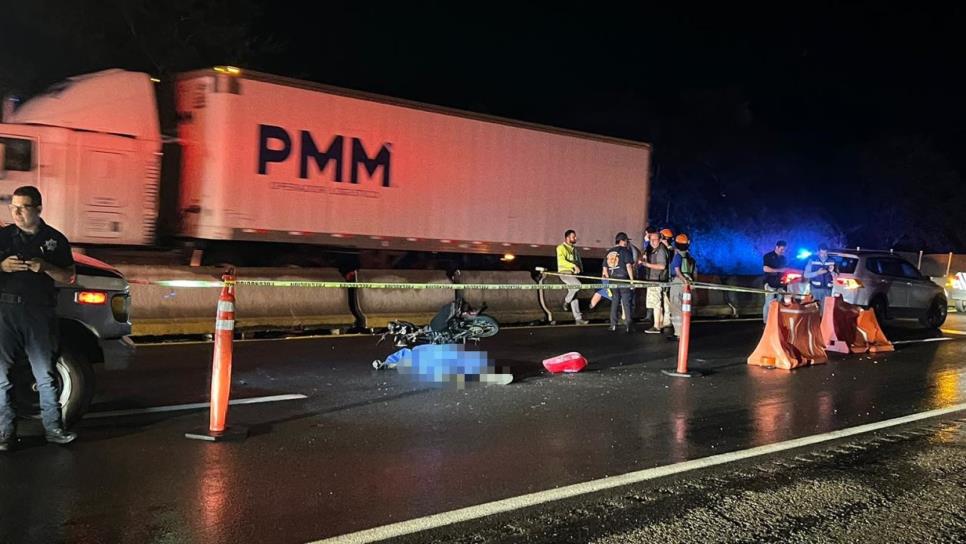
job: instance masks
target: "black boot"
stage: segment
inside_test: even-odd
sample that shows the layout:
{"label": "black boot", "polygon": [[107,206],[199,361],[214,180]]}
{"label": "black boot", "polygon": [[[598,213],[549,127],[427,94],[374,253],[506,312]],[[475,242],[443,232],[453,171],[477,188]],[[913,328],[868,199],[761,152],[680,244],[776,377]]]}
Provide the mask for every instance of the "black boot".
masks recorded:
{"label": "black boot", "polygon": [[67,431],[61,428],[55,428],[46,431],[45,438],[47,442],[61,445],[65,445],[71,443],[77,438],[77,434],[73,432]]}

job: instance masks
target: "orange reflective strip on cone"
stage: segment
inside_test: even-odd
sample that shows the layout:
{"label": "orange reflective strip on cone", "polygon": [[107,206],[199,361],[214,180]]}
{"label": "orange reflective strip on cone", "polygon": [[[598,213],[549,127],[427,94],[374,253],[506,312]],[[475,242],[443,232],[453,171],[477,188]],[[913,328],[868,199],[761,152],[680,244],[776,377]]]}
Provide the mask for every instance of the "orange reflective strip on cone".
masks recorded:
{"label": "orange reflective strip on cone", "polygon": [[211,384],[211,396],[209,426],[208,430],[185,433],[188,438],[212,441],[235,440],[242,439],[247,436],[247,430],[241,427],[226,427],[230,393],[235,313],[235,278],[233,271],[223,275],[223,287],[218,301],[215,326]]}
{"label": "orange reflective strip on cone", "polygon": [[822,337],[817,304],[811,303],[801,304],[794,302],[784,304],[776,300],[770,304],[768,318],[763,335],[757,347],[747,361],[749,365],[755,365],[788,369],[827,362],[828,358]]}

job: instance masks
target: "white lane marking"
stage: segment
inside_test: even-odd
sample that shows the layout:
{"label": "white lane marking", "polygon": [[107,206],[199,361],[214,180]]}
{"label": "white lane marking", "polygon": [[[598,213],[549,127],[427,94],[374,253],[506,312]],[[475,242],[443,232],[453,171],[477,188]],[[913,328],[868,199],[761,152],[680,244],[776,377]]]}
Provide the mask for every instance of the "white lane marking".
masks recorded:
{"label": "white lane marking", "polygon": [[[210,403],[205,402],[203,403],[197,403],[152,407],[133,409],[93,412],[86,414],[83,418],[103,418],[156,413],[192,410],[210,407]],[[230,405],[243,405],[305,399],[307,395],[299,394],[284,394],[280,395],[248,398],[232,400],[228,401]]]}
{"label": "white lane marking", "polygon": [[878,422],[757,447],[629,473],[514,497],[373,528],[317,541],[310,544],[360,544],[408,535],[497,514],[602,491],[654,479],[821,443],[966,410],[966,402],[941,409],[932,410]]}
{"label": "white lane marking", "polygon": [[897,345],[900,344],[924,343],[926,342],[938,342],[954,340],[953,338],[945,337],[941,337],[937,338],[916,339],[912,340],[902,340],[894,341],[891,343]]}

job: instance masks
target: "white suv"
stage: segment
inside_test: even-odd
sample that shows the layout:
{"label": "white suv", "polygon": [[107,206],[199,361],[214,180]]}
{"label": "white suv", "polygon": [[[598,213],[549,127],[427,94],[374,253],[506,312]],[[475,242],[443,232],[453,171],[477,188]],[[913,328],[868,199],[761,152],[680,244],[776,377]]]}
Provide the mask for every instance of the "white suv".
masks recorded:
{"label": "white suv", "polygon": [[837,274],[833,287],[833,295],[842,294],[844,301],[874,309],[880,322],[890,318],[917,318],[923,326],[937,329],[944,323],[947,313],[947,301],[944,289],[926,277],[922,276],[915,266],[899,256],[886,251],[860,251],[838,250],[829,252],[835,261]]}

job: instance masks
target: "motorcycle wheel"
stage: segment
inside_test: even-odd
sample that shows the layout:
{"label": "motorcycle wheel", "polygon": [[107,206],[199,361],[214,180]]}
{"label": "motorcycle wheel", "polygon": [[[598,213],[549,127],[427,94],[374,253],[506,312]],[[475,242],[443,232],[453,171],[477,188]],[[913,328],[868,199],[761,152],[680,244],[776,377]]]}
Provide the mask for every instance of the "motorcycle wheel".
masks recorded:
{"label": "motorcycle wheel", "polygon": [[484,338],[496,335],[499,331],[499,325],[497,321],[491,317],[483,315],[480,315],[473,318],[468,328],[470,332],[469,336],[471,337]]}

